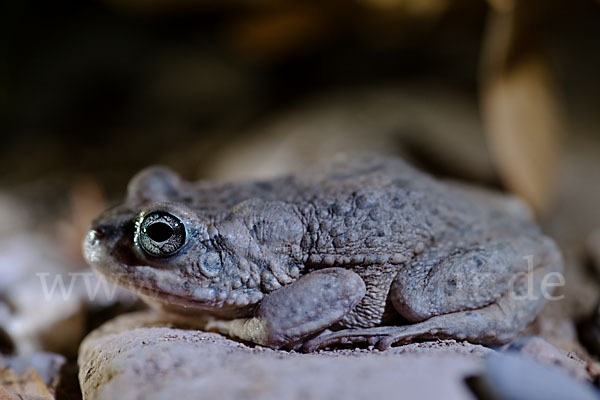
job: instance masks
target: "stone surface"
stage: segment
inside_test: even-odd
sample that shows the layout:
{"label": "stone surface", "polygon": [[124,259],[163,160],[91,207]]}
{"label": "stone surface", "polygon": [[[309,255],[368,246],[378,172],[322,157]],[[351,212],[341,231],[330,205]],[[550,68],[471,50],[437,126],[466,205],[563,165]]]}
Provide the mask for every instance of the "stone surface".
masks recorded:
{"label": "stone surface", "polygon": [[60,354],[39,352],[26,355],[12,356],[0,356],[0,399],[53,399],[68,400],[81,398],[76,379],[76,373],[73,368],[73,364]]}
{"label": "stone surface", "polygon": [[523,337],[505,346],[505,349],[511,351],[517,351],[524,355],[528,356],[533,359],[542,363],[559,367],[569,373],[570,375],[579,380],[591,380],[592,378],[588,372],[588,363],[581,359],[571,352],[568,353],[563,350],[556,347],[547,341],[540,337]]}
{"label": "stone surface", "polygon": [[43,383],[52,389],[57,387],[61,368],[64,366],[67,360],[64,356],[58,354],[48,353],[33,353],[28,355],[11,357],[0,356],[0,368],[11,368],[15,373],[20,375],[25,373],[30,368],[34,369]]}
{"label": "stone surface", "polygon": [[[6,330],[14,340],[17,353],[24,354],[40,351],[48,351],[66,354],[75,354],[77,344],[84,335],[85,317],[82,298],[74,292],[63,294],[59,289],[52,293],[45,293],[41,289],[40,280],[36,277],[22,282],[6,292],[13,308],[13,313],[6,326]],[[64,287],[69,286],[68,280]]]}
{"label": "stone surface", "polygon": [[523,354],[510,353],[512,354],[492,354],[486,359],[484,375],[469,381],[480,398],[506,400],[556,400],[568,399],[589,400],[600,400],[600,393],[588,382],[580,382],[566,374],[558,367],[542,364]]}
{"label": "stone surface", "polygon": [[166,317],[150,311],[124,315],[107,323],[89,335],[81,345],[78,362],[80,384],[85,399],[119,399],[220,398],[274,399],[285,398],[343,398],[347,399],[380,398],[397,398],[399,393],[411,398],[475,399],[463,381],[466,376],[479,374],[483,364],[482,357],[495,351],[476,345],[452,341],[421,343],[397,347],[385,352],[362,349],[341,350],[308,354],[280,351],[259,347],[252,348],[219,335],[191,329],[180,329],[189,322],[177,317]]}
{"label": "stone surface", "polygon": [[32,277],[19,281],[3,292],[10,306],[0,303],[0,320],[7,335],[5,339],[0,338],[0,343],[4,343],[11,339],[11,345],[17,353],[22,354],[43,351],[47,351],[75,356],[79,344],[86,332],[87,326],[94,313],[121,305],[125,310],[134,305],[136,298],[131,292],[112,284],[101,281],[89,269],[62,273],[52,272],[32,273]]}
{"label": "stone surface", "polygon": [[135,301],[132,293],[116,286],[102,283],[82,261],[80,249],[82,233],[78,233],[78,224],[84,224],[86,228],[98,208],[104,208],[103,204],[88,183],[73,183],[70,188],[48,181],[13,188],[9,190],[0,189],[0,353],[30,354],[42,351],[58,353],[72,357],[76,355],[78,346],[93,318],[98,314],[115,309],[115,305],[127,307]]}
{"label": "stone surface", "polygon": [[22,374],[17,374],[10,368],[0,369],[0,398],[4,400],[21,400],[25,399],[46,400],[54,400],[52,393],[44,384],[37,373],[34,369],[29,369]]}

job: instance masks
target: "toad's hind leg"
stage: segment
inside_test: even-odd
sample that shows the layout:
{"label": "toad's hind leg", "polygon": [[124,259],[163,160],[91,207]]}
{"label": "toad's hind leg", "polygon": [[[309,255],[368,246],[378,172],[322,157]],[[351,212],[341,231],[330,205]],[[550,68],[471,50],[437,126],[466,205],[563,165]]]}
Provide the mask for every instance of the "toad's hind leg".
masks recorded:
{"label": "toad's hind leg", "polygon": [[557,282],[547,278],[548,274],[560,270],[562,266],[560,257],[557,252],[549,252],[538,255],[539,261],[530,270],[515,273],[508,287],[501,296],[485,305],[469,310],[446,312],[412,324],[400,326],[389,326],[364,329],[349,329],[317,337],[305,343],[303,349],[307,351],[312,351],[337,343],[357,343],[364,342],[377,345],[383,350],[396,343],[407,343],[414,339],[449,338],[469,341],[489,345],[499,344],[509,341],[530,322],[531,322],[550,294],[543,282]]}

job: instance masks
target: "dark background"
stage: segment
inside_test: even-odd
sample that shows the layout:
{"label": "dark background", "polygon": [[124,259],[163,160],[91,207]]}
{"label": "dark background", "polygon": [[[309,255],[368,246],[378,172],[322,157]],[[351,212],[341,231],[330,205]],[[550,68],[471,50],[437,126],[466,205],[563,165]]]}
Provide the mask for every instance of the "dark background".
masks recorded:
{"label": "dark background", "polygon": [[[2,137],[0,171],[2,184],[9,187],[52,177],[68,180],[80,175],[95,176],[103,186],[120,192],[130,175],[149,163],[168,162],[190,177],[201,175],[203,163],[253,127],[304,100],[334,91],[407,82],[441,82],[477,102],[482,38],[489,15],[489,5],[482,1],[427,1],[423,11],[413,11],[400,0],[397,7],[378,6],[379,2],[282,2],[140,1],[56,2],[8,0],[2,7],[0,22],[3,30],[0,78],[0,110]],[[594,114],[600,99],[599,4],[593,1],[547,2],[536,10],[535,28],[555,79],[562,105],[571,119],[579,118],[580,113]],[[175,155],[180,149],[188,149],[181,158]]]}

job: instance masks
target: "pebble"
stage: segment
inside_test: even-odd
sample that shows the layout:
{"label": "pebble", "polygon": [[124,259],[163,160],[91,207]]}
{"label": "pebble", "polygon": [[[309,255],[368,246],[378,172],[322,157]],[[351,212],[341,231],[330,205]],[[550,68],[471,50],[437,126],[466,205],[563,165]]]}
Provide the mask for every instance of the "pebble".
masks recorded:
{"label": "pebble", "polygon": [[561,368],[541,363],[526,355],[513,352],[503,354],[497,353],[489,356],[486,360],[485,371],[481,376],[468,380],[470,386],[480,399],[517,400],[562,400],[566,399],[587,400],[600,400],[600,393],[590,383],[579,381],[565,373]]}
{"label": "pebble", "polygon": [[505,351],[516,351],[544,364],[557,366],[578,380],[593,380],[588,371],[588,364],[573,353],[569,353],[556,347],[541,337],[532,336],[517,339],[504,347]]}
{"label": "pebble", "polygon": [[72,364],[63,355],[45,352],[39,352],[26,355],[12,356],[0,356],[0,386],[4,386],[5,393],[0,392],[0,398],[5,399],[34,399],[58,398],[64,400],[79,399],[81,396]]}

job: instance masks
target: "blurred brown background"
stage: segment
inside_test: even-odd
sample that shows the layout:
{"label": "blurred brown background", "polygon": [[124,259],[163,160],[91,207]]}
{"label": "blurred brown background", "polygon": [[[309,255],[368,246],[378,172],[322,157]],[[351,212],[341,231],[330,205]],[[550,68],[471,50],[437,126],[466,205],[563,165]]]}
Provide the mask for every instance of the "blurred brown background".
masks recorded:
{"label": "blurred brown background", "polygon": [[[26,310],[40,314],[34,293],[40,289],[36,271],[77,271],[85,267],[78,247],[91,219],[107,206],[119,200],[131,175],[149,164],[166,163],[188,178],[241,179],[270,176],[299,168],[338,151],[369,150],[398,154],[438,176],[465,180],[519,194],[531,204],[546,230],[560,243],[567,257],[567,300],[553,323],[545,326],[565,348],[575,348],[577,324],[591,315],[598,297],[598,274],[588,260],[600,251],[600,242],[588,239],[600,225],[600,73],[600,1],[423,0],[285,1],[106,0],[91,2],[60,2],[7,0],[0,7],[1,44],[0,79],[0,321],[7,332],[7,348],[55,351],[72,356],[82,335],[96,323],[79,308],[48,306],[49,320],[40,322]],[[68,339],[56,342],[43,335],[69,319]]]}
{"label": "blurred brown background", "polygon": [[[216,178],[231,179],[268,176],[299,167],[340,150],[367,149],[397,153],[438,175],[470,180],[516,192],[527,199],[541,216],[558,209],[589,231],[600,222],[596,210],[594,170],[598,147],[597,111],[600,98],[599,5],[597,1],[516,1],[378,0],[307,2],[279,1],[109,0],[94,2],[7,1],[0,14],[3,55],[0,66],[0,119],[2,134],[0,188],[21,200],[46,203],[92,191],[99,201],[117,201],[131,175],[148,164],[168,163],[188,178]],[[44,218],[61,210],[54,204],[32,218]]]}
{"label": "blurred brown background", "polygon": [[[536,90],[537,80],[549,81],[569,122],[568,132],[590,130],[594,126],[580,127],[583,119],[593,119],[599,98],[599,3],[592,1],[535,1],[516,6],[508,0],[483,1],[411,0],[372,0],[309,2],[273,1],[165,1],[108,0],[96,2],[7,1],[1,14],[3,53],[0,78],[2,130],[2,185],[11,187],[49,177],[66,179],[81,175],[92,176],[118,194],[131,174],[149,163],[168,162],[189,176],[211,175],[218,153],[241,140],[260,134],[273,119],[302,109],[302,124],[327,112],[323,108],[333,108],[330,123],[312,125],[310,135],[326,136],[341,123],[334,119],[360,118],[356,113],[367,113],[361,130],[347,135],[362,136],[408,135],[401,130],[433,130],[409,121],[376,125],[382,118],[419,119],[414,113],[430,114],[433,120],[449,108],[444,135],[461,139],[461,119],[472,117],[476,136],[495,129],[480,122],[485,102],[481,90],[491,90],[493,78],[506,72],[506,89],[521,85],[524,95],[541,103],[545,96],[526,92]],[[456,123],[450,119],[459,100],[474,116],[456,115]],[[393,152],[406,145],[399,139]]]}

